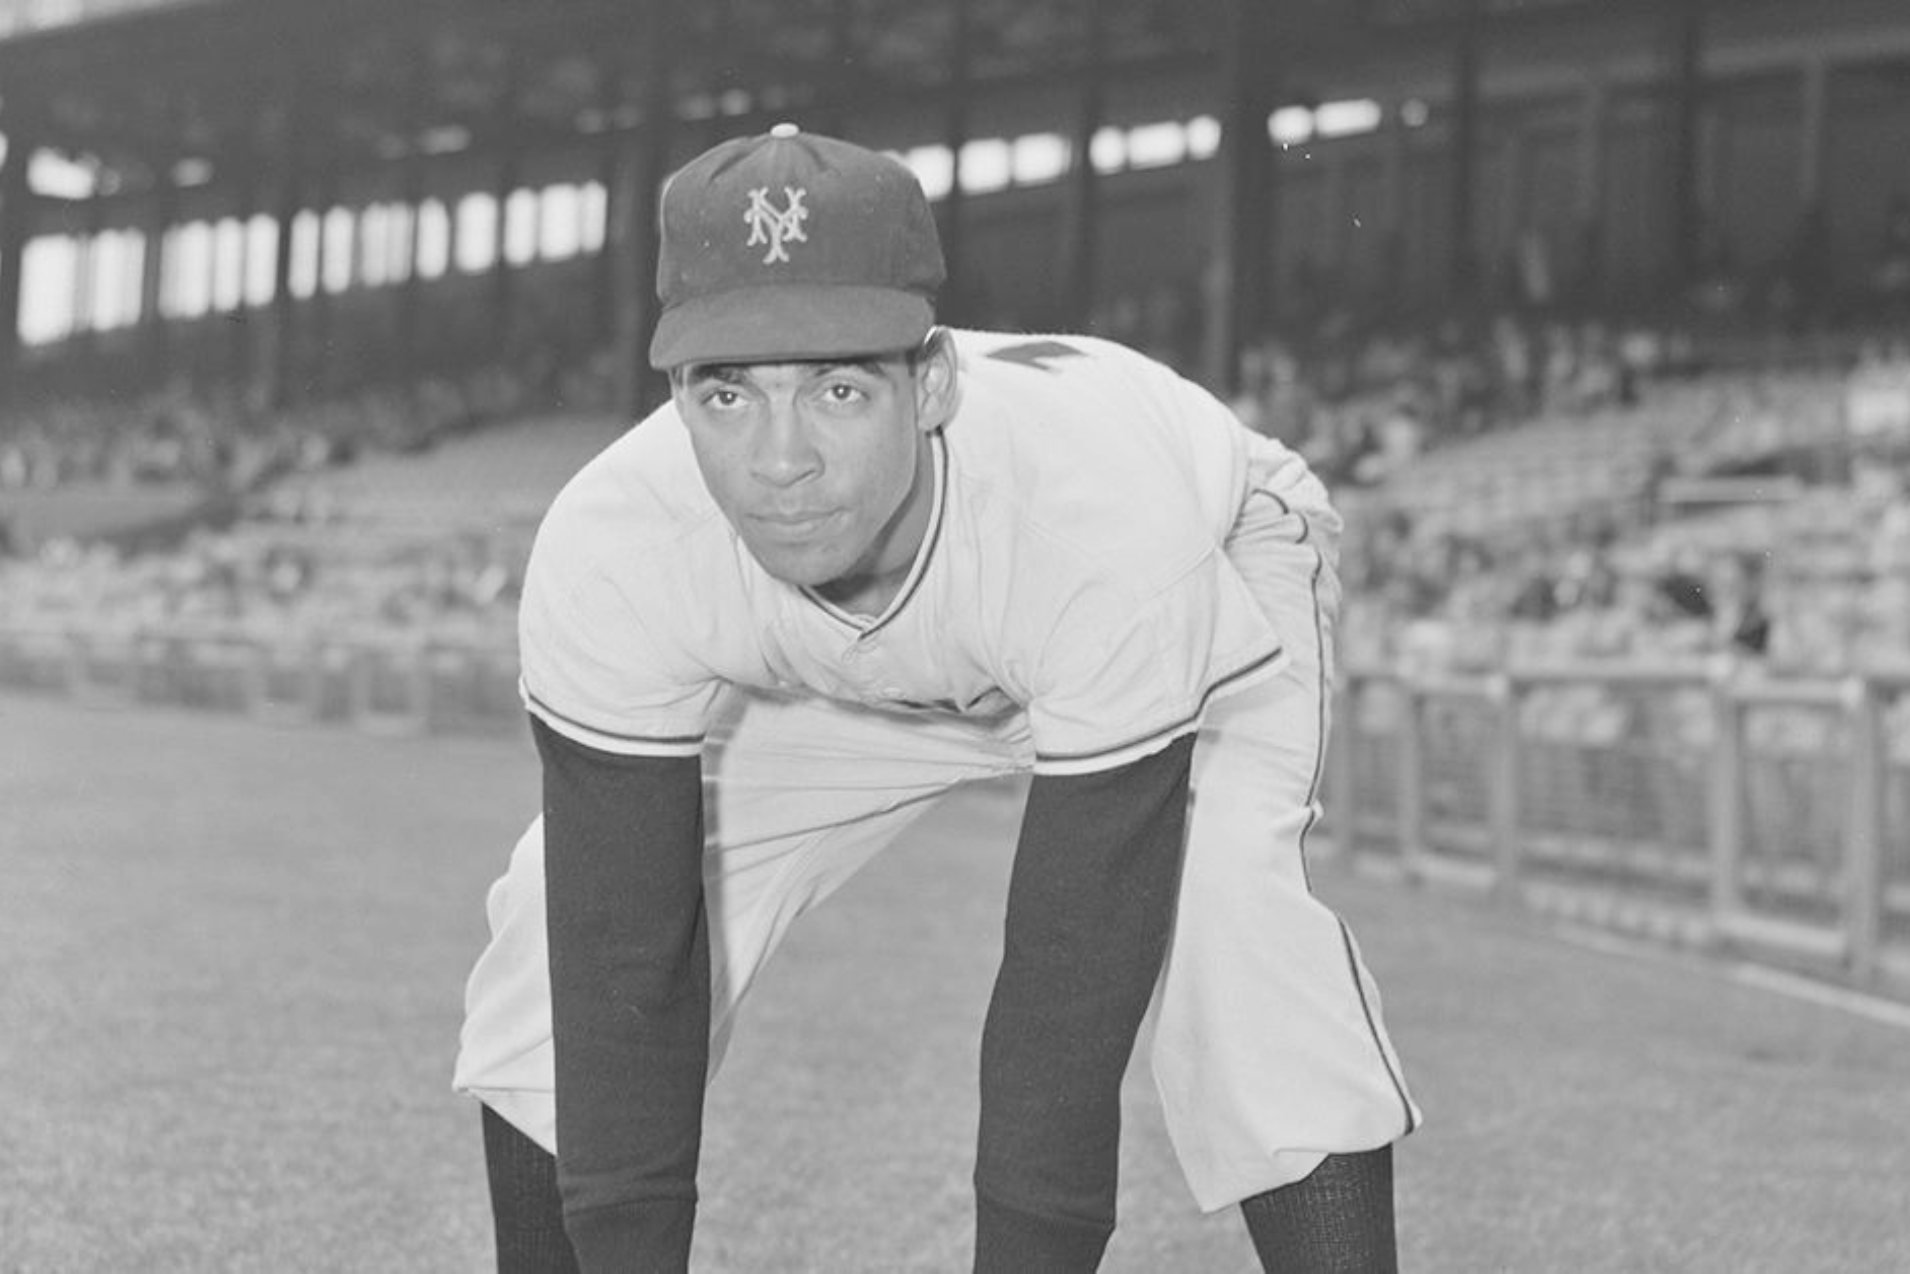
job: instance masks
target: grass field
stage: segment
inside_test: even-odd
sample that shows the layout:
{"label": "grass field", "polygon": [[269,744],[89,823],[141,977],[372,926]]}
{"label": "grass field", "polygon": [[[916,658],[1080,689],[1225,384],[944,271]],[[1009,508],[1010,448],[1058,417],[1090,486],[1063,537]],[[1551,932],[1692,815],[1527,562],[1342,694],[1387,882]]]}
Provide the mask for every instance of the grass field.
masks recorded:
{"label": "grass field", "polygon": [[[0,1130],[0,1271],[483,1271],[490,1248],[474,1109],[447,1091],[465,970],[483,940],[482,896],[536,800],[531,755],[521,739],[389,739],[147,709],[123,714],[0,696],[0,1079],[12,1103]],[[1398,1154],[1401,1248],[1408,1271],[1878,1271],[1910,1268],[1910,1017],[1865,1016],[1772,993],[1711,964],[1563,941],[1533,918],[1329,868],[1320,885],[1360,933],[1428,1123]],[[703,1274],[883,1274],[966,1269],[975,1045],[993,962],[1015,810],[1012,788],[961,794],[808,921],[758,987],[711,1100],[696,1269]],[[1129,1083],[1121,1227],[1104,1268],[1116,1274],[1249,1271],[1253,1263],[1236,1217],[1197,1215],[1174,1168],[1142,1069]]]}

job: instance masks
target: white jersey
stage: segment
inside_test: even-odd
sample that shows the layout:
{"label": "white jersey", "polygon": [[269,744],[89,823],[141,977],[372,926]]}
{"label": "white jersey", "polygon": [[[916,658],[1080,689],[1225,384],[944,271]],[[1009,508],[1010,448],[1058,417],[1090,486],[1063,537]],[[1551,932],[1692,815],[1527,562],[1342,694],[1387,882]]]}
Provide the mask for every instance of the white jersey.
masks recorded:
{"label": "white jersey", "polygon": [[855,615],[767,574],[752,558],[705,488],[677,411],[666,404],[599,455],[558,496],[537,538],[521,608],[522,689],[528,709],[556,731],[601,751],[682,756],[700,751],[724,684],[797,692],[899,712],[951,712],[980,718],[1025,711],[1039,774],[1084,773],[1125,764],[1196,728],[1207,701],[1279,670],[1283,644],[1221,548],[1247,493],[1250,466],[1290,477],[1296,505],[1325,501],[1300,459],[1248,430],[1208,392],[1127,348],[1092,339],[956,331],[962,401],[953,419],[932,435],[934,496],[929,528],[906,583],[881,615]]}

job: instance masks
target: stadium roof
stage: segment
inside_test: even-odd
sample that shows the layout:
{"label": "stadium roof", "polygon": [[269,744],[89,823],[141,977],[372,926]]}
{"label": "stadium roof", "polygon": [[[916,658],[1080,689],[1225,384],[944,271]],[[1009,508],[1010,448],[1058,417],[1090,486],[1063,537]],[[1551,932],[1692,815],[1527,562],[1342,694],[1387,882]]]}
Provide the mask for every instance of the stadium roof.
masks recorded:
{"label": "stadium roof", "polygon": [[25,32],[81,24],[141,9],[180,5],[193,0],[0,0],[0,40]]}
{"label": "stadium roof", "polygon": [[796,112],[878,118],[888,102],[932,98],[959,81],[977,95],[993,81],[1054,79],[1082,68],[1091,27],[1108,67],[1216,69],[1224,56],[1235,7],[1255,8],[1279,27],[1288,53],[1334,42],[1417,38],[1475,15],[1512,23],[1572,10],[1650,10],[1651,0],[932,0],[322,0],[0,0],[0,12],[93,19],[43,24],[0,40],[0,129],[98,164],[105,189],[145,189],[183,162],[220,169],[279,165],[295,154],[343,168],[438,148],[499,149],[637,126],[659,110],[683,120]]}
{"label": "stadium roof", "polygon": [[[31,31],[0,42],[0,128],[20,127],[43,146],[93,157],[130,183],[187,159],[221,163],[282,156],[291,144],[300,101],[332,162],[388,158],[455,130],[478,146],[500,134],[569,136],[636,124],[665,94],[680,119],[877,100],[889,95],[932,93],[949,82],[958,23],[963,27],[968,75],[975,79],[1036,74],[1076,59],[1082,0],[907,0],[719,0],[697,4],[618,0],[408,0],[400,5],[381,0],[192,0],[119,14],[110,20]],[[1219,0],[1104,0],[1108,57],[1114,61],[1212,55]]]}

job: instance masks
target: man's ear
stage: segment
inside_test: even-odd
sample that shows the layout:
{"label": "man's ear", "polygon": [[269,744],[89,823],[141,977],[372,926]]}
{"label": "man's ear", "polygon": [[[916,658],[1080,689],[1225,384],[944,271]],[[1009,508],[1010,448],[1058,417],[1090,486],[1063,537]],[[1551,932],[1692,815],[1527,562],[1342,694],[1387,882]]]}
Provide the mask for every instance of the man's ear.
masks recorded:
{"label": "man's ear", "polygon": [[954,417],[959,400],[959,361],[953,339],[947,328],[937,326],[931,330],[916,358],[915,388],[918,426],[927,433],[946,424]]}

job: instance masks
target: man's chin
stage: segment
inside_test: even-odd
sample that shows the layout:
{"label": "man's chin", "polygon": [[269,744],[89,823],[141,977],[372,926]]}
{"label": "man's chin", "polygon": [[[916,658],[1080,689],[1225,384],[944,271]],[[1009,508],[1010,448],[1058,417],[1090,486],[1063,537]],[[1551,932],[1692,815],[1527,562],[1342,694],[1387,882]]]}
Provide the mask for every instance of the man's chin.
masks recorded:
{"label": "man's chin", "polygon": [[822,588],[841,576],[842,569],[833,554],[814,551],[793,551],[786,546],[749,545],[751,554],[766,573],[783,583],[802,588]]}

